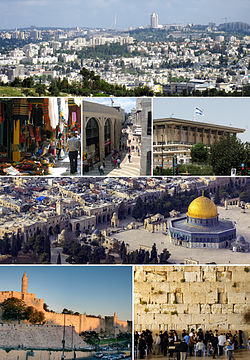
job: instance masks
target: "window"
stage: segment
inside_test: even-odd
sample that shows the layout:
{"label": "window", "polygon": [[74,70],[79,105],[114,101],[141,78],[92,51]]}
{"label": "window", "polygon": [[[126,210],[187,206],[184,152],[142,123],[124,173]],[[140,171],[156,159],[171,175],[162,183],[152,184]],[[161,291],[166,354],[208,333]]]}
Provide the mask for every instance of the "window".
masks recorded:
{"label": "window", "polygon": [[147,127],[147,135],[151,135],[152,131],[152,111],[150,111],[148,112]]}

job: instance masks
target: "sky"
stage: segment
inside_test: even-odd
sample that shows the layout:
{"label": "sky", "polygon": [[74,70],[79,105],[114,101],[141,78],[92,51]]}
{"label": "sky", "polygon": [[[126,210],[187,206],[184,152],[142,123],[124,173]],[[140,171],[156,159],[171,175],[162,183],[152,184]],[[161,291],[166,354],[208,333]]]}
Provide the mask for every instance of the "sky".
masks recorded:
{"label": "sky", "polygon": [[[132,110],[130,109],[136,108],[136,98],[124,97],[126,98],[118,97],[112,97],[113,102],[114,100],[114,104],[113,106],[121,106],[121,108],[125,110],[126,113],[128,113]],[[112,106],[111,100],[111,98],[110,97],[104,98],[96,97],[87,97],[89,98],[84,98],[84,100],[109,106]]]}
{"label": "sky", "polygon": [[60,0],[0,0],[0,29],[6,28],[25,27],[34,25],[38,26],[73,27],[77,26],[82,27],[95,27],[114,28],[114,20],[116,16],[116,29],[123,29],[129,27],[147,26],[150,22],[150,16],[153,11],[159,14],[159,24],[190,23],[208,24],[211,21],[218,24],[226,21],[241,21],[250,23],[250,0],[244,0],[152,0]]}
{"label": "sky", "polygon": [[207,122],[209,123],[242,128],[247,130],[242,134],[238,134],[238,136],[241,140],[250,142],[250,98],[240,98],[235,98],[155,98],[153,105],[153,113],[154,119],[169,117],[181,118],[187,120],[194,120],[194,111],[196,107],[203,109],[203,116],[196,115],[196,120],[202,122]]}
{"label": "sky", "polygon": [[17,266],[13,267],[7,266],[0,266],[0,291],[21,291],[21,280],[25,271],[27,273],[28,281],[28,292],[36,294],[36,298],[42,298],[47,305],[49,305],[49,309],[61,313],[64,308],[72,310],[76,312],[85,313],[92,315],[112,316],[116,311],[119,320],[131,320],[132,304],[132,278],[131,267],[127,266],[52,266]]}

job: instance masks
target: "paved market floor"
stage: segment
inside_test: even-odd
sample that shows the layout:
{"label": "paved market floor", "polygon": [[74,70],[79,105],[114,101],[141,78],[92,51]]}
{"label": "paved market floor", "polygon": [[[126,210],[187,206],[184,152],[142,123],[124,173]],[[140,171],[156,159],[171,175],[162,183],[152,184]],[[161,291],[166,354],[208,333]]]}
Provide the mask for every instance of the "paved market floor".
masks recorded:
{"label": "paved market floor", "polygon": [[79,156],[78,157],[78,164],[77,173],[73,175],[70,174],[70,163],[69,158],[67,152],[64,156],[63,160],[56,161],[55,167],[52,168],[52,176],[80,176],[81,174],[81,164]]}
{"label": "paved market floor", "polygon": [[[140,156],[136,155],[136,153],[132,151],[130,163],[129,161],[127,153],[122,153],[120,168],[114,168],[113,163],[111,160],[111,155],[108,156],[105,160],[105,164],[104,175],[101,176],[116,177],[122,177],[139,176],[140,174]],[[96,165],[95,163],[94,168],[95,169],[92,169],[88,172],[83,175],[85,176],[100,176],[97,163]]]}

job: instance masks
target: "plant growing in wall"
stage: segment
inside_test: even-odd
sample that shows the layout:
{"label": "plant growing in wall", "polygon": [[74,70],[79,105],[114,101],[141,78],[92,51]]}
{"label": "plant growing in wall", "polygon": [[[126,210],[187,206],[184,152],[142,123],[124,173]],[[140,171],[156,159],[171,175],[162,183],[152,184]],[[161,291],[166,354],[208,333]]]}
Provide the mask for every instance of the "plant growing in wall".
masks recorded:
{"label": "plant growing in wall", "polygon": [[177,315],[178,317],[178,313],[175,309],[175,311],[173,311],[172,310],[171,315]]}
{"label": "plant growing in wall", "polygon": [[144,310],[146,313],[150,311],[148,310],[150,309],[146,308]]}

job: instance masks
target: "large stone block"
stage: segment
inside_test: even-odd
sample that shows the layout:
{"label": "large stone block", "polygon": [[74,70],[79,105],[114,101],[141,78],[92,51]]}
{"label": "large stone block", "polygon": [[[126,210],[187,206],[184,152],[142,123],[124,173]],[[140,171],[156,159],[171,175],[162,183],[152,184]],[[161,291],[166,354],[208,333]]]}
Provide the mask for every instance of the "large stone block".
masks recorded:
{"label": "large stone block", "polygon": [[223,304],[222,307],[222,314],[232,314],[234,310],[233,305],[231,304]]}
{"label": "large stone block", "polygon": [[185,272],[184,275],[185,282],[200,282],[201,280],[200,272],[195,272],[196,271],[192,272]]}
{"label": "large stone block", "polygon": [[192,304],[192,303],[188,305],[188,313],[191,314],[200,314],[201,311],[200,304]]}
{"label": "large stone block", "polygon": [[[232,273],[232,281],[237,283],[238,282],[250,282],[250,265],[249,267],[245,267],[246,266],[242,267],[236,267]],[[249,272],[244,271],[245,268],[249,268]]]}
{"label": "large stone block", "polygon": [[228,304],[245,304],[246,300],[245,293],[230,292],[232,293],[228,293]]}
{"label": "large stone block", "polygon": [[211,291],[206,294],[206,299],[205,303],[209,304],[213,304],[217,303],[218,299],[218,295],[217,291]]}
{"label": "large stone block", "polygon": [[167,281],[172,282],[176,282],[181,283],[181,281],[184,277],[184,272],[182,271],[173,271],[168,273]]}
{"label": "large stone block", "polygon": [[222,305],[220,304],[213,304],[211,307],[211,313],[214,314],[221,314],[222,310]]}
{"label": "large stone block", "polygon": [[207,304],[201,304],[201,314],[210,314],[211,312],[211,305]]}

